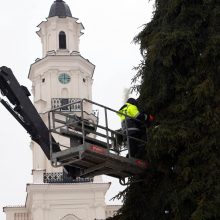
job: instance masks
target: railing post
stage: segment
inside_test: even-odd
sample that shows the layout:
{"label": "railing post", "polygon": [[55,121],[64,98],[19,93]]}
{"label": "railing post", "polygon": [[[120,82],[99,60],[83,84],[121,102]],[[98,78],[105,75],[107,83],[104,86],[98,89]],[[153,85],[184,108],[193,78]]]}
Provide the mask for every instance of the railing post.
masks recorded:
{"label": "railing post", "polygon": [[51,127],[51,120],[50,116],[51,112],[48,112],[48,124],[49,134],[50,148],[50,161],[52,159],[52,155],[53,151],[52,146],[53,145],[52,142]]}
{"label": "railing post", "polygon": [[129,158],[131,157],[130,148],[130,138],[128,132],[127,120],[127,116],[125,116],[125,132],[127,141],[127,145]]}
{"label": "railing post", "polygon": [[82,127],[83,143],[84,146],[85,143],[85,129],[84,120],[83,107],[83,103],[84,99],[82,99],[80,103],[81,105],[81,113]]}
{"label": "railing post", "polygon": [[108,109],[104,108],[105,114],[105,121],[106,129],[106,133],[107,137],[106,135],[107,141],[107,145],[108,153],[110,149],[109,146],[110,142],[109,144],[109,135],[108,122],[107,110]]}

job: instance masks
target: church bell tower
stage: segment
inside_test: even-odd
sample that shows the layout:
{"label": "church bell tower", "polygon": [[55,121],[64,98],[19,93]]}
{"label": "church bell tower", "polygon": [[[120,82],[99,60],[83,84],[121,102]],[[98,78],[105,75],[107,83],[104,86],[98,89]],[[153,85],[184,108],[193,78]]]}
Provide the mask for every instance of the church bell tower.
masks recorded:
{"label": "church bell tower", "polygon": [[[37,60],[30,66],[29,78],[32,82],[32,91],[34,99],[34,104],[39,113],[42,117],[46,124],[48,124],[47,117],[44,113],[49,110],[84,98],[92,100],[92,89],[93,77],[95,66],[87,59],[82,56],[79,49],[80,37],[84,28],[82,23],[77,22],[78,19],[73,17],[69,7],[63,0],[56,0],[52,5],[47,19],[39,24],[37,33],[41,40],[42,46],[42,58]],[[33,159],[33,172],[34,182],[38,180],[42,173],[47,172],[53,172],[58,169],[52,168],[49,162],[38,145],[32,141]],[[86,106],[86,111],[92,113],[92,106]]]}

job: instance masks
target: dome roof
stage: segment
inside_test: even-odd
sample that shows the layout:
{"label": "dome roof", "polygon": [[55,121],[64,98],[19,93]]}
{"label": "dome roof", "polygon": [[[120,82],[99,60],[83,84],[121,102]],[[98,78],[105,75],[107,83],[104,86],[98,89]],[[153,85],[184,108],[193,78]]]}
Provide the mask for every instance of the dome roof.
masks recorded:
{"label": "dome roof", "polygon": [[62,0],[55,0],[50,9],[49,16],[47,17],[52,17],[56,16],[61,17],[72,17],[72,16],[69,6]]}

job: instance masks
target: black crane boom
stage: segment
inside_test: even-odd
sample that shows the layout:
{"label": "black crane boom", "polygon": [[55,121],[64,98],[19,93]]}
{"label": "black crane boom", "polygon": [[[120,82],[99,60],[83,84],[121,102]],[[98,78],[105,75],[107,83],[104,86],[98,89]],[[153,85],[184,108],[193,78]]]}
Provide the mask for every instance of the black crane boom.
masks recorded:
{"label": "black crane boom", "polygon": [[[41,118],[36,109],[32,103],[29,98],[30,94],[28,90],[25,86],[20,85],[13,73],[11,69],[3,65],[0,69],[0,88],[2,95],[7,97],[11,105],[3,99],[0,100],[3,105],[14,117],[24,128],[30,135],[32,140],[39,144],[49,161],[50,159],[50,146],[49,131],[47,127]],[[59,143],[58,145],[52,136],[52,148],[55,153],[60,151]],[[76,170],[74,167],[64,166],[68,172],[75,172]],[[75,176],[73,173],[70,175]]]}

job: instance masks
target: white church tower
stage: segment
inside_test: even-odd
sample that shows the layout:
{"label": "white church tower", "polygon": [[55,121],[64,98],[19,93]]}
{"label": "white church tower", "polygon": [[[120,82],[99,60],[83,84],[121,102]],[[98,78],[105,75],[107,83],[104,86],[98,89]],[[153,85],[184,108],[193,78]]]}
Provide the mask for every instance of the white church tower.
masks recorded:
{"label": "white church tower", "polygon": [[[37,33],[41,40],[42,46],[42,58],[37,60],[31,65],[28,77],[32,82],[32,91],[34,99],[34,105],[46,124],[48,124],[47,117],[44,113],[51,109],[83,98],[92,99],[92,89],[93,77],[95,66],[81,55],[79,49],[79,45],[80,37],[84,28],[82,24],[77,22],[77,19],[72,16],[69,6],[62,0],[56,0],[52,5],[47,19],[39,24],[39,30]],[[3,207],[6,214],[6,220],[97,220],[106,219],[119,207],[109,206],[105,205],[105,195],[110,185],[109,183],[103,183],[101,177],[96,177],[94,179],[78,179],[74,181],[66,176],[61,168],[53,168],[41,149],[35,142],[31,142],[31,147],[33,154],[33,183],[27,185],[27,193],[26,202],[24,206]],[[87,106],[87,111],[92,111],[91,106]]]}
{"label": "white church tower", "polygon": [[[38,35],[41,39],[42,47],[42,59],[37,59],[35,63],[30,66],[29,78],[32,82],[32,91],[34,98],[34,104],[39,113],[41,114],[46,124],[48,124],[47,119],[47,115],[43,115],[43,113],[51,109],[83,98],[92,99],[92,91],[93,75],[95,66],[86,59],[82,57],[79,51],[79,45],[80,37],[84,28],[82,24],[77,22],[77,19],[73,17],[67,4],[61,0],[57,0],[52,5],[47,20],[40,23],[39,28]],[[50,166],[50,162],[46,158],[43,152],[35,142],[32,146],[33,150],[33,173],[35,180],[39,174],[39,171],[46,170],[47,173],[55,170]],[[88,107],[87,111],[92,112],[92,109]]]}

